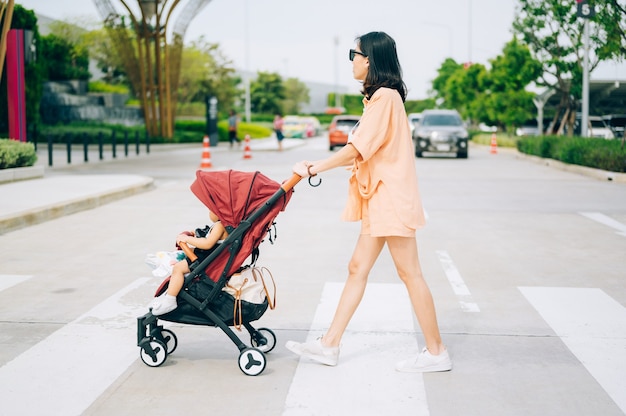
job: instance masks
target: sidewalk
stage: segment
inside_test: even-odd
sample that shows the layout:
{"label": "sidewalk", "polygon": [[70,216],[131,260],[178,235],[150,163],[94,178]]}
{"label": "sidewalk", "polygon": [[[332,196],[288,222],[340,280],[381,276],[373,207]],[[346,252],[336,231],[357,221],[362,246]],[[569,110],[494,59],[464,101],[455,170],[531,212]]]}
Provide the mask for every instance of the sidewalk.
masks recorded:
{"label": "sidewalk", "polygon": [[[151,189],[153,185],[153,178],[138,175],[116,174],[81,175],[63,174],[45,175],[45,169],[68,168],[65,154],[67,150],[63,147],[55,151],[54,164],[53,168],[48,168],[47,149],[39,149],[36,166],[44,166],[44,177],[12,182],[0,183],[0,235],[25,227],[98,206]],[[252,151],[276,151],[278,146],[275,138],[251,140],[250,145]],[[298,139],[285,139],[282,146],[285,150],[304,145],[306,140]],[[110,157],[102,161],[98,160],[96,147],[89,151],[89,163],[105,163],[113,161]],[[84,164],[82,148],[73,155],[72,167]],[[128,160],[150,157],[142,147],[140,155],[136,155],[134,151],[129,152]],[[212,151],[228,151],[228,144],[221,143],[219,147],[210,149]],[[159,152],[165,148],[161,145],[152,145],[151,152]],[[125,157],[118,156],[118,161]],[[244,147],[242,142],[241,146],[242,152]]]}

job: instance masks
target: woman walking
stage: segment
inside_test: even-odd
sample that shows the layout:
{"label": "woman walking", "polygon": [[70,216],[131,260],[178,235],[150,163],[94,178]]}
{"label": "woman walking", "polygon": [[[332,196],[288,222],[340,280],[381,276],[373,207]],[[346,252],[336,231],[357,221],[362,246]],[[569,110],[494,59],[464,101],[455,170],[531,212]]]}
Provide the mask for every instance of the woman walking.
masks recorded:
{"label": "woman walking", "polygon": [[295,164],[292,171],[305,178],[341,166],[352,166],[347,204],[341,218],[347,221],[361,221],[361,231],[348,267],[348,276],[331,325],[323,336],[314,342],[304,343],[288,341],[286,347],[297,354],[334,367],[338,363],[340,341],[363,296],[371,269],[386,243],[392,257],[399,277],[405,285],[425,339],[425,348],[418,354],[397,364],[396,369],[402,372],[434,372],[451,370],[452,365],[448,352],[441,339],[433,299],[429,288],[423,277],[419,260],[415,233],[425,222],[418,186],[409,125],[404,106],[406,90],[394,40],[384,32],[370,32],[358,38],[356,48],[350,50],[349,57],[352,62],[354,79],[362,82],[364,113],[351,133],[346,146],[326,159],[315,161],[302,161]]}

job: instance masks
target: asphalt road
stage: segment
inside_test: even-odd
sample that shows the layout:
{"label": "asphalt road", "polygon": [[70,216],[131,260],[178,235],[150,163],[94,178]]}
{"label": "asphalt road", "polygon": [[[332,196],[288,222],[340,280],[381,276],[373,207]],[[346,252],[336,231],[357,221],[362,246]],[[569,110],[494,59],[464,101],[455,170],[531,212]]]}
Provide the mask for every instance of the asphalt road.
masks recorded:
{"label": "asphalt road", "polygon": [[[517,158],[514,152],[491,154],[486,147],[472,147],[467,161],[443,157],[415,159],[429,224],[417,233],[422,266],[435,298],[440,326],[454,364],[453,372],[421,375],[395,373],[393,364],[418,350],[423,343],[388,253],[384,251],[372,272],[366,298],[344,338],[339,366],[330,368],[299,360],[283,347],[287,339],[302,340],[320,335],[332,315],[359,225],[339,222],[347,187],[347,173],[341,169],[324,173],[318,189],[300,182],[286,211],[278,215],[276,243],[263,242],[259,263],[271,269],[278,284],[277,310],[267,312],[257,324],[273,329],[279,341],[268,357],[267,369],[257,377],[245,376],[237,366],[238,349],[218,328],[166,324],[178,337],[178,349],[158,368],[147,367],[138,356],[135,319],[144,313],[158,283],[144,262],[146,254],[172,248],[176,233],[207,223],[206,210],[189,190],[200,161],[201,149],[183,145],[166,151],[155,148],[148,156],[50,169],[46,174],[138,174],[155,178],[154,190],[0,236],[0,282],[14,282],[0,287],[0,415],[178,415],[182,414],[265,415],[525,415],[623,415],[626,411],[626,232],[626,184],[598,180]],[[324,137],[318,137],[282,152],[271,150],[254,152],[251,159],[243,159],[241,149],[212,148],[213,169],[258,170],[278,182],[288,178],[294,161],[323,158],[329,153]]]}

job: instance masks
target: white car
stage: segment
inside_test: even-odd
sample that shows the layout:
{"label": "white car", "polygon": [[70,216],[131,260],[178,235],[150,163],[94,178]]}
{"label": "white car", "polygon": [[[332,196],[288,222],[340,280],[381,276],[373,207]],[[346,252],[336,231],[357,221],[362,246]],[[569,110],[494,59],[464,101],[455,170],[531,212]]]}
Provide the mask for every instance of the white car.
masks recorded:
{"label": "white car", "polygon": [[422,117],[422,113],[409,113],[408,118],[409,124],[412,137],[413,137],[414,132],[417,125],[421,119]]}
{"label": "white car", "polygon": [[589,137],[609,139],[614,139],[614,133],[601,117],[597,116],[589,116],[589,129],[588,133]]}

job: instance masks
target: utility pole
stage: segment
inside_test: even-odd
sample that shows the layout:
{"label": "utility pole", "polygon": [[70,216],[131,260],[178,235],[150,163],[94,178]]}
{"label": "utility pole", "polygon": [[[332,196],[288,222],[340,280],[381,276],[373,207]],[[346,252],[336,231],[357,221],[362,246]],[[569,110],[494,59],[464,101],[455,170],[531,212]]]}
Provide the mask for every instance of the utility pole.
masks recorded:
{"label": "utility pole", "polygon": [[589,113],[589,29],[590,19],[595,15],[595,11],[592,5],[589,5],[587,0],[577,0],[577,16],[584,18],[583,49],[583,76],[582,99],[581,137],[588,137]]}

